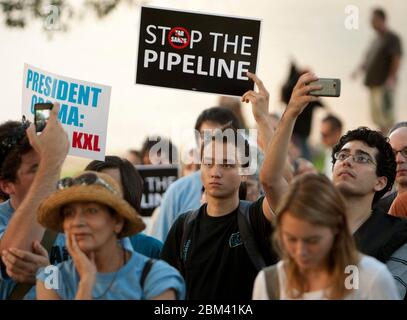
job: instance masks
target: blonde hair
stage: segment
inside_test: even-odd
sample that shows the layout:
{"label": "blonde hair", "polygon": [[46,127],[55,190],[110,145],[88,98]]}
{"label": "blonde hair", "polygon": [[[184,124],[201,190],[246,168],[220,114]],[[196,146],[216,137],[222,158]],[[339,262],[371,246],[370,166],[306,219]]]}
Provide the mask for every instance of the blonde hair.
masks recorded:
{"label": "blonde hair", "polygon": [[308,174],[304,174],[294,179],[290,185],[288,190],[280,202],[277,209],[276,228],[273,238],[274,243],[280,253],[284,263],[287,281],[287,293],[292,298],[300,298],[307,290],[307,284],[297,265],[285,249],[283,245],[281,231],[282,218],[288,212],[298,219],[304,220],[314,225],[322,226],[330,228],[335,234],[334,241],[329,253],[328,259],[327,270],[330,276],[330,289],[327,293],[327,299],[341,299],[351,292],[345,286],[345,268],[349,265],[357,265],[359,261],[359,254],[356,248],[354,241],[347,224],[345,203],[341,195],[329,179],[322,175]]}

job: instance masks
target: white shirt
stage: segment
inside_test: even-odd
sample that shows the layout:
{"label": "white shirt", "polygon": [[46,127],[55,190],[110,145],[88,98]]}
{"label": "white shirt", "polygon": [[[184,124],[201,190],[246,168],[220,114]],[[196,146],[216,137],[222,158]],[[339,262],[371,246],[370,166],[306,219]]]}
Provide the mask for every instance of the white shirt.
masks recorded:
{"label": "white shirt", "polygon": [[[344,298],[346,300],[401,300],[394,280],[386,265],[372,257],[363,255],[357,267],[357,271],[353,273],[349,273],[349,277],[354,276],[350,283],[354,284],[358,284],[358,288]],[[252,296],[253,300],[268,300],[269,298],[267,291],[264,271],[262,269],[257,276],[254,283],[253,294]],[[285,289],[286,278],[284,268],[283,269],[284,262],[280,261],[277,265],[280,293],[280,299],[285,300],[290,299]],[[325,299],[324,290],[319,290],[305,293],[301,298],[303,300],[318,300]]]}

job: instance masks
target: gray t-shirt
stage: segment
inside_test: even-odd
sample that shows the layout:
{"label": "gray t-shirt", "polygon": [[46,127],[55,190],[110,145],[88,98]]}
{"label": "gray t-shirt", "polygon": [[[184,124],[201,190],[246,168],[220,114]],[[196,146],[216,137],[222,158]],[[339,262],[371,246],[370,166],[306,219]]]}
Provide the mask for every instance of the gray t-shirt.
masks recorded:
{"label": "gray t-shirt", "polygon": [[375,86],[380,86],[384,84],[389,74],[392,60],[395,55],[402,55],[402,47],[401,42],[399,38],[395,33],[389,31],[384,34],[377,37],[372,43],[367,53],[365,62],[366,70],[365,85],[370,87]]}

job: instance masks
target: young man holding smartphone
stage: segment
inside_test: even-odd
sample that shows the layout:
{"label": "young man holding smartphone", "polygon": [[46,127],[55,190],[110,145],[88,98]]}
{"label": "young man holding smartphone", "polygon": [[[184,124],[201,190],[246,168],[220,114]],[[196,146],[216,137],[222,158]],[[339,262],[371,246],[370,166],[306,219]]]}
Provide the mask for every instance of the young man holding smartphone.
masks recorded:
{"label": "young man holding smartphone", "polygon": [[[67,135],[58,119],[59,104],[55,104],[46,127],[42,133],[38,136],[33,123],[27,128],[25,123],[10,121],[0,125],[1,156],[0,163],[0,188],[3,194],[7,195],[10,199],[0,204],[0,250],[2,257],[2,276],[7,278],[6,272],[15,282],[34,284],[36,270],[45,264],[49,264],[48,256],[39,243],[43,237],[45,229],[37,223],[37,209],[41,201],[54,191],[61,172],[61,168],[69,150],[69,144]],[[6,298],[10,293],[11,286],[6,291],[0,293],[2,298]]]}

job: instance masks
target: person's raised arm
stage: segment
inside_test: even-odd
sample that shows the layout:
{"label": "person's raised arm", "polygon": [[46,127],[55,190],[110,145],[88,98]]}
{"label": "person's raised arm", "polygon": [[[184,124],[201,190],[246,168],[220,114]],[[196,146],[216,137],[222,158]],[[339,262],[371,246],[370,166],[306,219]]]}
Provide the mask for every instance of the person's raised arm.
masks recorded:
{"label": "person's raised arm", "polygon": [[315,101],[319,98],[307,94],[311,91],[320,89],[320,86],[310,86],[309,83],[318,79],[313,73],[306,73],[300,77],[292,93],[291,98],[272,138],[265,152],[265,158],[260,173],[260,182],[262,183],[266,196],[266,198],[272,210],[275,212],[278,202],[287,189],[288,185],[287,179],[284,176],[284,169],[287,164],[288,153],[289,145],[293,131],[294,125],[297,118],[310,101]]}
{"label": "person's raised arm", "polygon": [[56,183],[60,176],[62,165],[65,159],[69,149],[68,137],[61,124],[58,119],[59,104],[54,104],[50,117],[45,128],[41,134],[37,135],[33,124],[27,129],[27,133],[30,143],[34,150],[38,153],[40,160],[35,177],[24,199],[14,213],[0,242],[0,252],[5,249],[12,247],[30,251],[35,240],[41,241],[45,229],[37,223],[37,210],[41,201],[51,193],[56,190]]}
{"label": "person's raised arm", "polygon": [[252,112],[256,122],[258,126],[259,143],[259,147],[264,151],[273,134],[273,129],[269,119],[269,94],[264,85],[262,81],[254,74],[247,72],[247,76],[256,84],[258,91],[250,90],[245,93],[241,98],[242,102],[250,102],[252,105]]}
{"label": "person's raised arm", "polygon": [[[242,102],[250,102],[252,105],[252,112],[258,127],[258,132],[259,140],[258,138],[259,147],[263,150],[265,150],[270,142],[274,134],[274,129],[270,121],[269,114],[269,94],[262,81],[254,74],[247,72],[247,76],[254,82],[258,90],[259,91],[248,90],[242,97]],[[263,199],[263,212],[266,218],[271,222],[274,217],[267,199]],[[287,160],[287,162],[283,171],[283,175],[287,180],[291,180],[292,175],[291,172],[291,167]]]}

